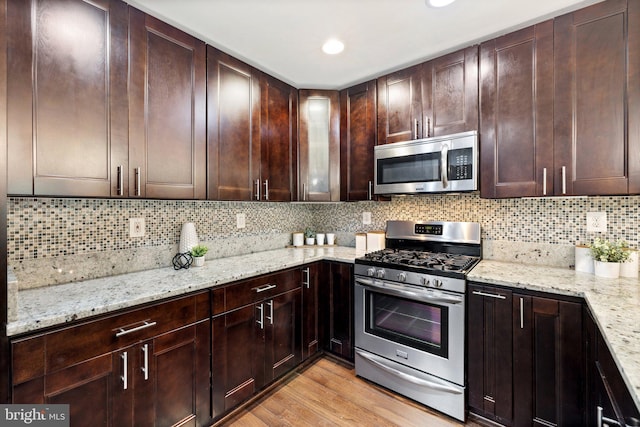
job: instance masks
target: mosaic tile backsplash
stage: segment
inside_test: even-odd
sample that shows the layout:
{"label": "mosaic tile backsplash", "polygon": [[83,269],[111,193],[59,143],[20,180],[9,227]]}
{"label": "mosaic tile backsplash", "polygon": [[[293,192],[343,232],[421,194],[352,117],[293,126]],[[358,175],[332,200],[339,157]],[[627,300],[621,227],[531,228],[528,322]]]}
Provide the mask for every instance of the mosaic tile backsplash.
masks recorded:
{"label": "mosaic tile backsplash", "polygon": [[[591,241],[597,234],[586,232],[586,212],[606,211],[608,231],[604,236],[611,239],[625,239],[634,247],[638,247],[640,226],[640,196],[572,198],[513,199],[494,200],[481,199],[477,193],[454,195],[436,195],[395,197],[389,202],[330,203],[324,204],[144,200],[30,198],[10,198],[8,205],[8,261],[19,281],[21,288],[48,285],[171,265],[171,259],[177,248],[182,222],[194,222],[201,241],[210,247],[209,257],[230,256],[282,247],[291,243],[291,233],[310,225],[318,231],[336,232],[339,245],[355,246],[355,233],[384,229],[386,221],[392,219],[472,221],[481,223],[485,258],[563,266],[572,265],[573,245]],[[146,233],[142,238],[129,238],[129,218],[145,217]],[[236,213],[246,214],[246,228],[236,229]],[[372,212],[372,225],[362,225],[362,212]]]}

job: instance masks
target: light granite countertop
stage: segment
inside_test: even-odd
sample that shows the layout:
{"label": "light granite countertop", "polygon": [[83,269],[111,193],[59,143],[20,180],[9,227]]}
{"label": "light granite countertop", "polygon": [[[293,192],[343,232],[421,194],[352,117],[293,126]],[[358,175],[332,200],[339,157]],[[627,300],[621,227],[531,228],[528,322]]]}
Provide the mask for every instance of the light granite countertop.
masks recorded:
{"label": "light granite countertop", "polygon": [[521,289],[546,292],[584,298],[612,354],[638,408],[640,409],[640,283],[638,279],[605,279],[589,274],[576,272],[570,269],[538,266],[488,260],[482,260],[468,275],[469,280]]}
{"label": "light granite countertop", "polygon": [[232,257],[216,259],[207,259],[203,267],[192,267],[188,269],[175,270],[170,267],[52,286],[17,291],[17,312],[15,318],[8,321],[7,334],[13,336],[105,313],[167,298],[186,294],[243,279],[256,276],[321,260],[327,260],[353,263],[356,258],[365,254],[350,247],[318,247],[316,248],[286,248]]}

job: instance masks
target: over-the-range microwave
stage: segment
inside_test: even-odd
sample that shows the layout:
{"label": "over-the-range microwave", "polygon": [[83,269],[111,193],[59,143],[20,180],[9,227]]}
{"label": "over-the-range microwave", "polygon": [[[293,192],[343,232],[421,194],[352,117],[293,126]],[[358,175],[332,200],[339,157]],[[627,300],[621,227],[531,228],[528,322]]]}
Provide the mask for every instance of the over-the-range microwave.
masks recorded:
{"label": "over-the-range microwave", "polygon": [[375,182],[374,189],[376,195],[456,192],[473,191],[478,190],[478,137],[477,130],[444,136],[375,146],[374,151],[375,157],[374,170]]}

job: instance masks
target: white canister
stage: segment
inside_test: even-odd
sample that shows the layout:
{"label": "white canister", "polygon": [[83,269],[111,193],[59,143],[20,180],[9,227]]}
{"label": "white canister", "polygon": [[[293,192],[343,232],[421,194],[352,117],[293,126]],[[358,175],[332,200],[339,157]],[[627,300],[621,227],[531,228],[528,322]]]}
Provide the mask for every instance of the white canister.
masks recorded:
{"label": "white canister", "polygon": [[317,233],[316,236],[316,244],[319,245],[324,245],[325,235],[324,233]]}
{"label": "white canister", "polygon": [[335,234],[333,233],[327,233],[326,236],[327,241],[327,245],[334,245],[335,243]]}
{"label": "white canister", "polygon": [[293,246],[299,247],[304,245],[304,234],[301,232],[295,232],[297,233],[293,233],[292,242],[293,242]]}
{"label": "white canister", "polygon": [[367,237],[366,233],[356,233],[355,239],[356,241],[356,251],[358,251],[365,252],[367,248]]}
{"label": "white canister", "polygon": [[184,253],[189,252],[195,246],[199,244],[198,238],[195,226],[195,223],[190,222],[182,224],[179,246],[179,253]]}
{"label": "white canister", "polygon": [[575,245],[575,272],[582,272],[592,274],[594,273],[594,264],[592,256],[590,247],[585,245]]}
{"label": "white canister", "polygon": [[620,264],[620,277],[637,278],[639,275],[638,254],[638,250],[631,250],[629,259],[625,262]]}
{"label": "white canister", "polygon": [[385,231],[373,231],[366,234],[367,238],[367,243],[366,252],[372,252],[380,250],[385,249]]}

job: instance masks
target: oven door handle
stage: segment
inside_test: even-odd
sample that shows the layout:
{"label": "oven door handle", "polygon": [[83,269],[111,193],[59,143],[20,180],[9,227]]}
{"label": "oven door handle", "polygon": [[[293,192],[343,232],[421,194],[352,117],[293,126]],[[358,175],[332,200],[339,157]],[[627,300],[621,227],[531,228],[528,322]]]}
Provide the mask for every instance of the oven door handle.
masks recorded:
{"label": "oven door handle", "polygon": [[360,284],[371,288],[375,288],[391,295],[398,295],[417,300],[429,302],[448,304],[459,304],[463,302],[464,297],[450,297],[439,295],[435,296],[425,292],[409,290],[401,286],[396,286],[382,282],[377,282],[373,280],[358,278],[354,280]]}
{"label": "oven door handle", "polygon": [[366,353],[356,349],[356,353],[361,357],[383,370],[408,382],[421,386],[436,390],[453,394],[462,394],[463,391],[447,385],[436,382],[430,381],[407,374],[384,364],[384,359],[380,357]]}

